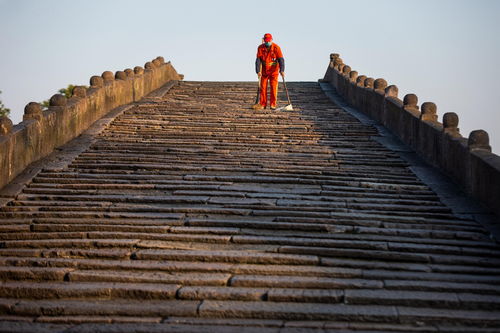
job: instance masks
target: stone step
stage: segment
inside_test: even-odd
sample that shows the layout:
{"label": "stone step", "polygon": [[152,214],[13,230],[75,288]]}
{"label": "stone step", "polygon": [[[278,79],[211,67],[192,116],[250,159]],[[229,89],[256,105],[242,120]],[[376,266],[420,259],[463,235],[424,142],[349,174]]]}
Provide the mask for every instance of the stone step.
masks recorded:
{"label": "stone step", "polygon": [[[165,242],[199,242],[224,244],[231,242],[231,236],[227,235],[218,235],[214,234],[208,235],[204,234],[182,233],[159,233],[104,231],[92,231],[78,232],[73,231],[69,232],[56,232],[52,233],[42,232],[18,233],[11,235],[0,235],[0,245],[7,248],[40,247],[45,247],[58,244],[66,247],[71,245],[87,247],[92,246],[102,246],[100,240],[113,240],[119,247],[120,242],[137,242],[143,240],[155,240]],[[95,239],[96,243],[92,243]]]}
{"label": "stone step", "polygon": [[[5,257],[0,259],[1,264],[5,271],[10,267],[19,268],[23,267],[27,269],[31,267],[55,267],[85,270],[97,270],[116,271],[121,270],[126,271],[151,272],[156,271],[174,273],[217,273],[242,274],[316,276],[321,277],[340,277],[345,278],[362,276],[361,270],[338,267],[330,267],[292,264],[275,264],[271,265],[239,263],[235,262],[212,262],[207,258],[200,262],[182,261],[173,260],[169,262],[154,260],[124,260],[135,254],[121,252],[117,250],[109,251],[98,257],[88,251],[69,250],[57,249],[40,251],[37,257]],[[12,254],[23,255],[18,251]]]}
{"label": "stone step", "polygon": [[[430,233],[437,233],[446,231],[467,232],[475,232],[484,233],[482,229],[478,227],[460,226],[455,226],[440,224],[435,225],[429,224],[387,223],[364,221],[354,221],[348,220],[335,223],[335,220],[321,218],[330,215],[327,213],[322,214],[318,212],[308,214],[299,211],[295,212],[287,211],[259,211],[254,210],[251,214],[260,217],[267,216],[272,217],[271,221],[265,220],[262,222],[249,219],[201,219],[189,218],[185,221],[187,226],[224,227],[231,227],[255,229],[280,229],[280,225],[284,228],[289,227],[294,227],[289,230],[320,231],[327,231],[334,232],[336,227],[358,227],[373,228],[402,229],[421,230]],[[274,218],[282,215],[290,215],[290,219],[282,218]],[[316,216],[320,215],[320,218],[307,218],[311,215]],[[362,230],[359,228],[353,231],[355,233]],[[295,219],[293,215],[299,215]]]}
{"label": "stone step", "polygon": [[56,247],[65,248],[79,248],[83,249],[100,248],[132,248],[140,242],[140,239],[73,239],[70,238],[66,239],[45,239],[41,240],[35,239],[31,240],[5,241],[0,242],[0,248],[52,248]]}
{"label": "stone step", "polygon": [[60,217],[34,218],[29,220],[25,220],[27,224],[40,225],[50,225],[54,228],[58,228],[62,225],[79,225],[83,224],[89,226],[100,226],[106,228],[106,225],[113,226],[129,226],[133,227],[138,226],[145,227],[141,230],[148,230],[148,228],[160,228],[164,227],[166,228],[174,226],[184,226],[183,219],[175,218],[170,219],[166,218],[165,219],[150,217],[152,218],[138,216],[127,218],[125,215],[123,218],[115,217],[99,217],[101,218],[90,216],[91,217],[80,216],[76,218],[66,217]]}
{"label": "stone step", "polygon": [[91,298],[132,299],[172,299],[176,297],[176,293],[180,285],[171,284],[139,283],[114,283],[100,282],[96,283],[76,282],[64,282],[60,283],[52,282],[2,282],[0,290],[0,297],[5,298],[28,299],[37,299],[42,300],[46,299]]}
{"label": "stone step", "polygon": [[[138,219],[155,220],[161,222],[171,222],[180,221],[185,215],[182,213],[172,212],[173,209],[167,208],[163,212],[159,209],[154,208],[143,211],[138,207],[134,213],[132,209],[129,210],[113,212],[103,211],[88,212],[84,210],[80,211],[79,210],[57,211],[53,212],[49,211],[39,211],[41,210],[22,212],[12,212],[0,211],[0,219],[18,219],[29,219],[40,220],[54,218],[66,218],[70,219],[75,218],[104,219],[117,219],[117,221],[121,219]],[[221,213],[224,210],[218,209]],[[184,209],[184,211],[188,211],[190,209]]]}
{"label": "stone step", "polygon": [[[356,325],[361,318],[363,322],[369,323],[376,322],[380,328],[381,322],[399,321],[401,323],[407,323],[417,319],[425,324],[440,323],[457,323],[481,325],[487,327],[497,326],[499,322],[498,312],[492,311],[435,310],[430,308],[425,309],[405,306],[328,304],[315,303],[223,301],[206,301],[201,303],[199,310],[199,317],[219,317],[223,314],[225,318],[291,320],[312,320],[346,322],[352,322],[352,318],[359,318],[352,323]],[[195,301],[162,301],[154,300],[148,301],[151,307],[144,307],[140,301],[82,301],[74,300],[44,301],[23,300],[15,304],[9,304],[10,299],[0,299],[0,304],[8,304],[10,312],[16,315],[44,316],[43,322],[48,317],[60,318],[63,316],[126,316],[134,315],[147,318],[179,316],[190,317],[197,317],[197,308],[201,302]]]}
{"label": "stone step", "polygon": [[150,283],[171,284],[194,285],[222,286],[227,285],[227,282],[230,277],[230,274],[210,273],[182,273],[160,272],[143,272],[121,271],[97,270],[76,270],[68,273],[67,278],[70,282],[76,281],[81,282],[115,282],[138,283]]}
{"label": "stone step", "polygon": [[431,306],[447,308],[456,308],[480,310],[496,310],[500,309],[500,303],[499,298],[495,296],[464,293],[425,292],[392,290],[346,290],[344,294],[344,299],[347,304],[370,304],[393,305],[402,305],[414,307],[423,306]]}
{"label": "stone step", "polygon": [[332,248],[318,247],[296,246],[279,246],[279,253],[298,253],[322,256],[327,257],[354,258],[366,260],[399,261],[398,262],[426,263],[449,264],[454,264],[475,265],[487,267],[498,267],[500,263],[496,256],[490,257],[479,257],[463,255],[458,256],[450,255],[408,252],[372,250]]}
{"label": "stone step", "polygon": [[134,301],[130,300],[90,300],[86,301],[72,300],[17,300],[15,304],[9,303],[9,299],[0,299],[0,309],[13,315],[22,316],[74,316],[78,315],[99,316],[112,316],[116,315],[123,316],[150,317],[187,316],[197,317],[197,309],[200,303],[199,301],[165,300],[148,300],[148,306],[144,306],[144,300],[138,300]]}
{"label": "stone step", "polygon": [[208,262],[220,262],[276,265],[276,264],[295,265],[315,265],[319,264],[319,258],[315,256],[310,255],[271,253],[262,253],[251,251],[207,251],[185,250],[155,249],[140,249],[134,252],[133,258],[139,260],[164,260],[185,261]]}
{"label": "stone step", "polygon": [[[314,303],[289,303],[226,301],[204,301],[199,310],[201,316],[215,317],[219,314],[224,313],[226,317],[279,319],[312,320],[326,320],[349,321],[355,318],[362,318],[366,321],[385,322],[392,322],[396,321],[407,322],[417,317],[422,323],[443,322],[448,322],[491,325],[498,325],[500,320],[496,311],[469,311],[443,310],[434,312],[430,309],[425,309],[409,307],[379,306],[369,306],[338,304],[321,305]],[[429,316],[426,318],[422,313]]]}

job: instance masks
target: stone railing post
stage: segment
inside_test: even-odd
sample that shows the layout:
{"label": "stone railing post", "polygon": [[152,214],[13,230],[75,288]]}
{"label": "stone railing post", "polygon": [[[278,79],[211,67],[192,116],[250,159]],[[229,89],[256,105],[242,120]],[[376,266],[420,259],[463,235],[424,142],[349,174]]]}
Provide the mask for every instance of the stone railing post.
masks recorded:
{"label": "stone railing post", "polygon": [[453,112],[448,112],[443,115],[443,132],[448,135],[452,137],[461,137],[458,126],[459,120],[459,118],[457,114]]}
{"label": "stone railing post", "polygon": [[388,85],[386,80],[381,78],[377,78],[379,79],[374,80],[373,87],[373,94],[371,94],[372,99],[370,103],[371,107],[369,109],[370,113],[369,113],[372,118],[382,123],[384,110],[385,96],[385,89]]}
{"label": "stone railing post", "polygon": [[435,103],[431,102],[424,102],[421,107],[421,111],[419,128],[418,139],[417,152],[433,165],[437,167],[442,145],[442,125],[437,120],[437,107]]}
{"label": "stone railing post", "polygon": [[401,116],[400,127],[399,133],[403,140],[405,142],[411,147],[416,150],[417,146],[418,131],[420,120],[420,113],[418,103],[418,99],[417,95],[413,94],[406,94],[403,99],[403,112]]}
{"label": "stone railing post", "polygon": [[24,110],[23,121],[32,120],[34,120],[41,121],[43,116],[42,109],[41,105],[39,103],[35,102],[31,102],[26,105]]}
{"label": "stone railing post", "polygon": [[9,117],[5,116],[1,116],[0,119],[0,136],[4,136],[8,135],[12,132],[13,124]]}
{"label": "stone railing post", "polygon": [[395,85],[391,85],[386,87],[384,91],[385,95],[382,121],[384,125],[393,131],[397,131],[399,128],[400,121],[403,105],[402,101],[398,99],[399,88]]}
{"label": "stone railing post", "polygon": [[483,130],[475,130],[470,133],[468,140],[468,147],[470,151],[482,150],[484,151],[491,152],[491,147],[489,143],[489,136],[487,132]]}

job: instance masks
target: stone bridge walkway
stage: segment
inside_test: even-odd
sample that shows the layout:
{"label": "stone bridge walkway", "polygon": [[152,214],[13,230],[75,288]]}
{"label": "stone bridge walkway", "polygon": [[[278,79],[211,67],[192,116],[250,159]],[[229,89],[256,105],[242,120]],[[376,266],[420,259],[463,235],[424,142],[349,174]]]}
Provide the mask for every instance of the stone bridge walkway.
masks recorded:
{"label": "stone bridge walkway", "polygon": [[404,160],[371,138],[378,136],[376,128],[367,126],[329,101],[317,83],[289,83],[295,112],[252,111],[248,106],[253,103],[256,83],[206,82],[180,82],[163,97],[157,93],[125,109],[84,151],[64,167],[45,167],[0,213],[0,332],[195,332],[292,332],[301,330],[375,332],[497,332],[500,328],[500,249],[482,226],[464,216],[455,216],[433,191],[413,174]]}

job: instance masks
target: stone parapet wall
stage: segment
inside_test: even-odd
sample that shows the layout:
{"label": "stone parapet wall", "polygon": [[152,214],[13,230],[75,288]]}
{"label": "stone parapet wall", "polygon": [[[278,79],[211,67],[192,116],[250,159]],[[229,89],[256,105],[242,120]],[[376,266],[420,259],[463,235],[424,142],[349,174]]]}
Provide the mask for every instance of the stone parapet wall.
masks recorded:
{"label": "stone parapet wall", "polygon": [[90,87],[75,86],[72,97],[68,99],[64,95],[57,94],[51,97],[49,109],[44,111],[39,103],[31,102],[25,108],[22,122],[14,126],[8,117],[0,117],[0,189],[7,184],[31,163],[48,155],[57,147],[66,143],[79,135],[97,120],[116,107],[139,100],[147,94],[163,85],[169,81],[182,79],[182,75],[178,74],[170,62],[165,63],[164,57],[158,57],[152,61],[145,64],[144,68],[139,66],[114,73],[106,71],[100,76],[92,76],[90,80]]}
{"label": "stone parapet wall", "polygon": [[330,55],[330,62],[325,75],[322,81],[330,83],[344,99],[349,104],[382,124],[396,135],[405,143],[413,149],[430,164],[438,168],[457,182],[466,192],[482,201],[500,217],[500,156],[492,153],[487,132],[483,130],[476,130],[471,132],[468,138],[464,138],[460,133],[458,127],[459,119],[457,114],[452,112],[445,113],[442,118],[442,122],[438,122],[437,107],[433,102],[425,102],[418,106],[418,97],[413,94],[407,94],[403,100],[399,99],[397,86],[388,84],[385,79],[374,79],[358,73],[345,64],[338,54],[334,53]]}

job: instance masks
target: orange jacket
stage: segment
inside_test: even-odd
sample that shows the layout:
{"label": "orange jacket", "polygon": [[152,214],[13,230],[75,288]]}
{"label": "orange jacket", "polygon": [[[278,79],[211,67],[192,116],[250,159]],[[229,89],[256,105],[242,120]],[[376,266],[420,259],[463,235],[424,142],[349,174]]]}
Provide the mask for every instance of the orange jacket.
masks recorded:
{"label": "orange jacket", "polygon": [[284,60],[282,52],[280,48],[277,44],[273,43],[268,49],[265,44],[260,44],[257,50],[256,68],[257,74],[261,65],[261,71],[264,76],[272,75],[276,75],[280,72],[284,72]]}

